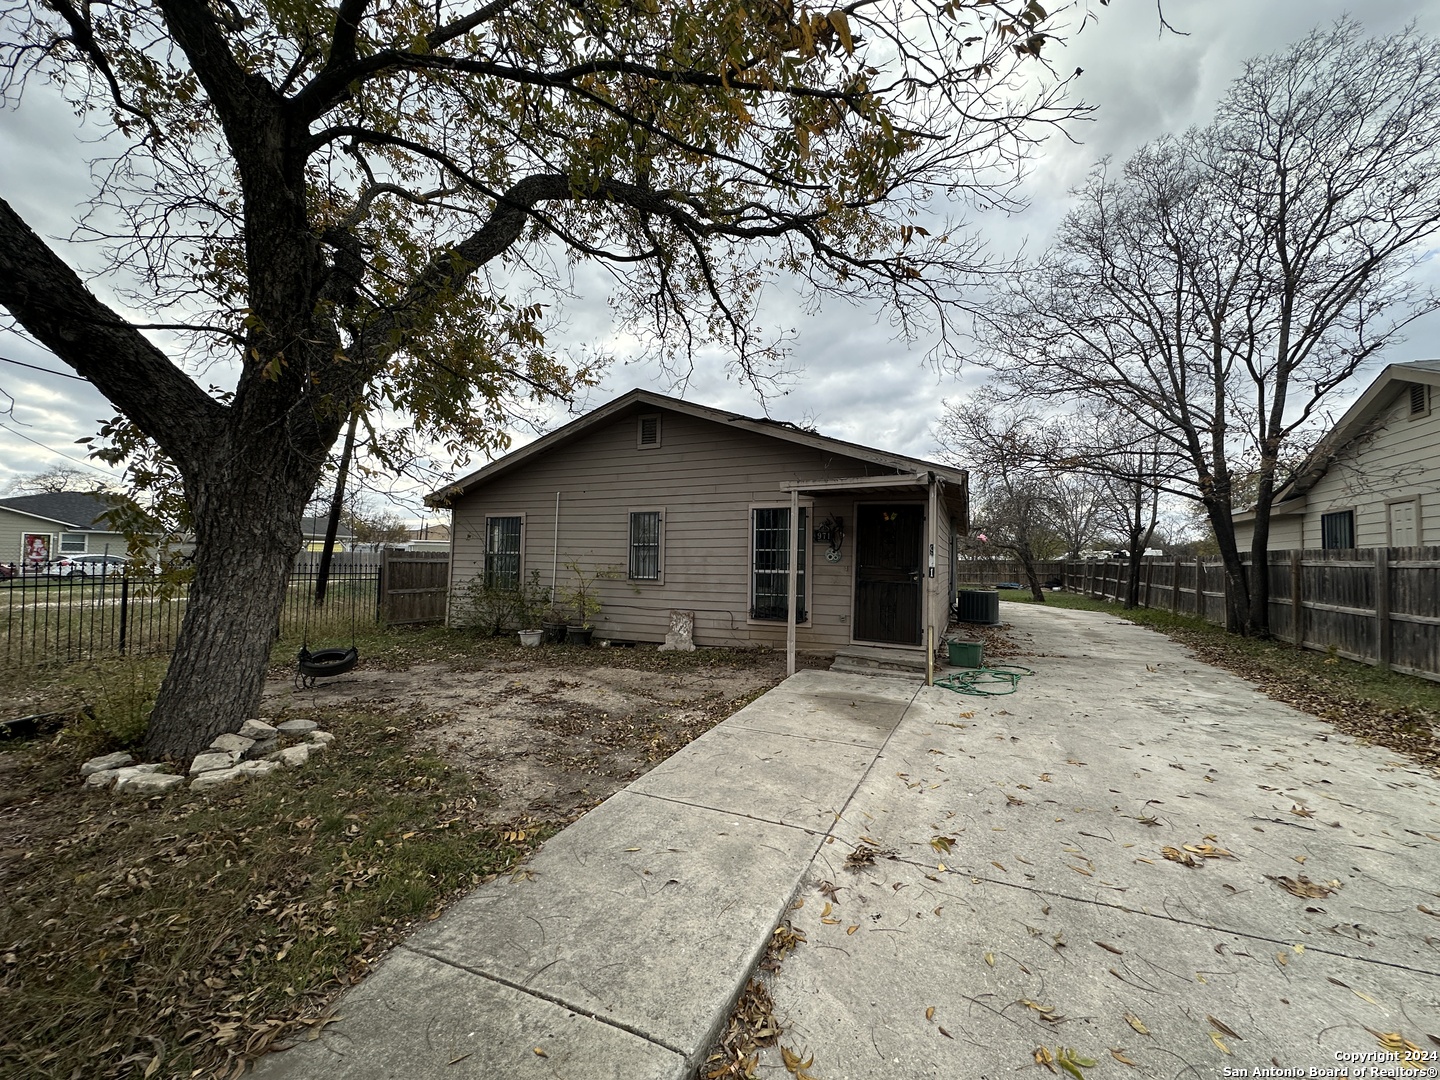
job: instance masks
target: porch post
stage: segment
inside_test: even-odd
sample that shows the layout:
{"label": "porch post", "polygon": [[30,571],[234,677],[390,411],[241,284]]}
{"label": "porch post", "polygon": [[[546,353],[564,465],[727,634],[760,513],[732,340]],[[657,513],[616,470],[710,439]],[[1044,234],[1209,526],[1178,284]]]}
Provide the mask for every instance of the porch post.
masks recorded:
{"label": "porch post", "polygon": [[932,472],[927,477],[928,496],[927,519],[927,557],[924,581],[927,671],[926,685],[934,685],[935,650],[938,637],[947,629],[950,597],[946,597],[943,604],[939,603],[939,591],[942,580],[949,579],[937,574],[938,540],[938,481]]}
{"label": "porch post", "polygon": [[787,591],[787,676],[796,673],[796,619],[798,567],[801,538],[798,519],[799,499],[799,488],[792,488],[791,495],[789,524],[790,548],[788,555]]}

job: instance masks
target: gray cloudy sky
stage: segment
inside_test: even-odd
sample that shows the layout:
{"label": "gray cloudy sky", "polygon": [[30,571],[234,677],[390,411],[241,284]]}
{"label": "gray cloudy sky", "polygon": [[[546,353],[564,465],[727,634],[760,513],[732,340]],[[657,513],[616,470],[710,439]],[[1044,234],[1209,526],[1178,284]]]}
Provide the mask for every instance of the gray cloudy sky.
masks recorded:
{"label": "gray cloudy sky", "polygon": [[[1031,164],[1028,210],[1015,218],[987,218],[983,224],[990,241],[1003,251],[1043,243],[1066,209],[1066,194],[1104,154],[1121,159],[1147,140],[1208,121],[1216,101],[1245,58],[1277,51],[1315,26],[1349,12],[1375,35],[1393,32],[1412,20],[1427,34],[1440,34],[1440,10],[1424,0],[1369,0],[1362,6],[1324,0],[1164,0],[1165,17],[1187,36],[1159,32],[1155,6],[1143,0],[1115,0],[1104,8],[1089,0],[1098,17],[1051,58],[1058,70],[1084,69],[1075,93],[1097,109],[1094,121],[1073,127],[1074,142],[1052,137]],[[798,373],[762,406],[749,388],[727,378],[718,355],[697,366],[682,394],[690,400],[753,415],[767,409],[774,418],[812,423],[824,434],[922,457],[935,455],[931,431],[945,398],[960,395],[982,378],[974,368],[943,377],[924,363],[925,344],[908,349],[894,338],[887,321],[873,311],[833,301],[815,316],[800,312],[794,298],[778,291],[767,298],[761,317],[766,326],[794,328],[793,366]],[[89,190],[85,147],[65,107],[36,93],[17,111],[0,112],[0,193],[45,236],[64,237]],[[0,417],[0,490],[13,477],[86,457],[74,440],[90,434],[114,411],[88,384],[0,362],[0,391],[14,398],[13,414]],[[566,335],[577,343],[612,339],[603,275],[582,276],[583,299],[568,308]],[[1351,390],[1356,393],[1383,363],[1440,356],[1439,314],[1411,326],[1408,342],[1377,359]],[[583,404],[589,408],[633,387],[668,388],[667,376],[646,363],[620,363]],[[0,357],[64,371],[59,362],[10,333],[0,331]],[[1431,251],[1426,275],[1440,287],[1440,262]],[[421,510],[417,491],[403,500],[416,515]],[[533,436],[517,431],[517,443]]]}

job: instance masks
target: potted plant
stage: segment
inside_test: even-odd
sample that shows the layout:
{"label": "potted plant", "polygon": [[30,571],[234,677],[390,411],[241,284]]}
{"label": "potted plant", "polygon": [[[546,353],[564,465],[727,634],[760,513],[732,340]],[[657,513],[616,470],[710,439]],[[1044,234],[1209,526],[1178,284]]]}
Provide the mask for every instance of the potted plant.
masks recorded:
{"label": "potted plant", "polygon": [[519,635],[522,646],[535,647],[541,643],[543,636],[542,618],[544,613],[550,606],[550,590],[541,585],[539,571],[532,570],[528,580],[518,586],[515,599],[515,612],[519,627]]}
{"label": "potted plant", "polygon": [[571,620],[567,626],[566,643],[589,645],[594,630],[593,619],[601,611],[601,603],[595,587],[600,580],[617,577],[618,573],[614,568],[599,568],[588,572],[575,561],[570,561],[565,565],[574,577],[574,585],[564,593],[563,598],[569,608]]}
{"label": "potted plant", "polygon": [[552,603],[544,609],[541,615],[542,641],[549,644],[558,644],[565,640],[567,632],[567,617],[563,609],[556,604]]}

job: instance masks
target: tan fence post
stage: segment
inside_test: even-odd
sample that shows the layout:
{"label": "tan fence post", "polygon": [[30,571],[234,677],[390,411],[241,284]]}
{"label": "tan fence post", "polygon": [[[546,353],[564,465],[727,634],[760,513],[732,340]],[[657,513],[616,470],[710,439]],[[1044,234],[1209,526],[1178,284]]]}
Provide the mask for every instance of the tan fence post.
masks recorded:
{"label": "tan fence post", "polygon": [[1204,591],[1204,566],[1202,558],[1198,554],[1195,560],[1196,572],[1195,594],[1196,598],[1196,615],[1203,620],[1205,616],[1206,599]]}
{"label": "tan fence post", "polygon": [[1377,665],[1383,669],[1389,669],[1391,665],[1390,589],[1389,574],[1389,549],[1378,547],[1375,551],[1375,567],[1374,596],[1376,612]]}
{"label": "tan fence post", "polygon": [[1171,603],[1171,609],[1172,613],[1179,613],[1179,596],[1180,592],[1179,573],[1182,564],[1182,560],[1178,557],[1173,560],[1172,576]]}

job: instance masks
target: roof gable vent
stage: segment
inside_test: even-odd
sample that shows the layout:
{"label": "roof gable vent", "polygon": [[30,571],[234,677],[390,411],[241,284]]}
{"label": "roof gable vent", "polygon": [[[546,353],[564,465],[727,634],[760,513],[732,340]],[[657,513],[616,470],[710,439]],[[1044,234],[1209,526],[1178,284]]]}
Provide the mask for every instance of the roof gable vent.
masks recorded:
{"label": "roof gable vent", "polygon": [[638,417],[637,448],[643,449],[657,448],[661,443],[661,419],[660,414],[647,414]]}
{"label": "roof gable vent", "polygon": [[1412,383],[1409,388],[1409,414],[1413,416],[1425,414],[1428,410],[1428,386],[1421,383]]}

